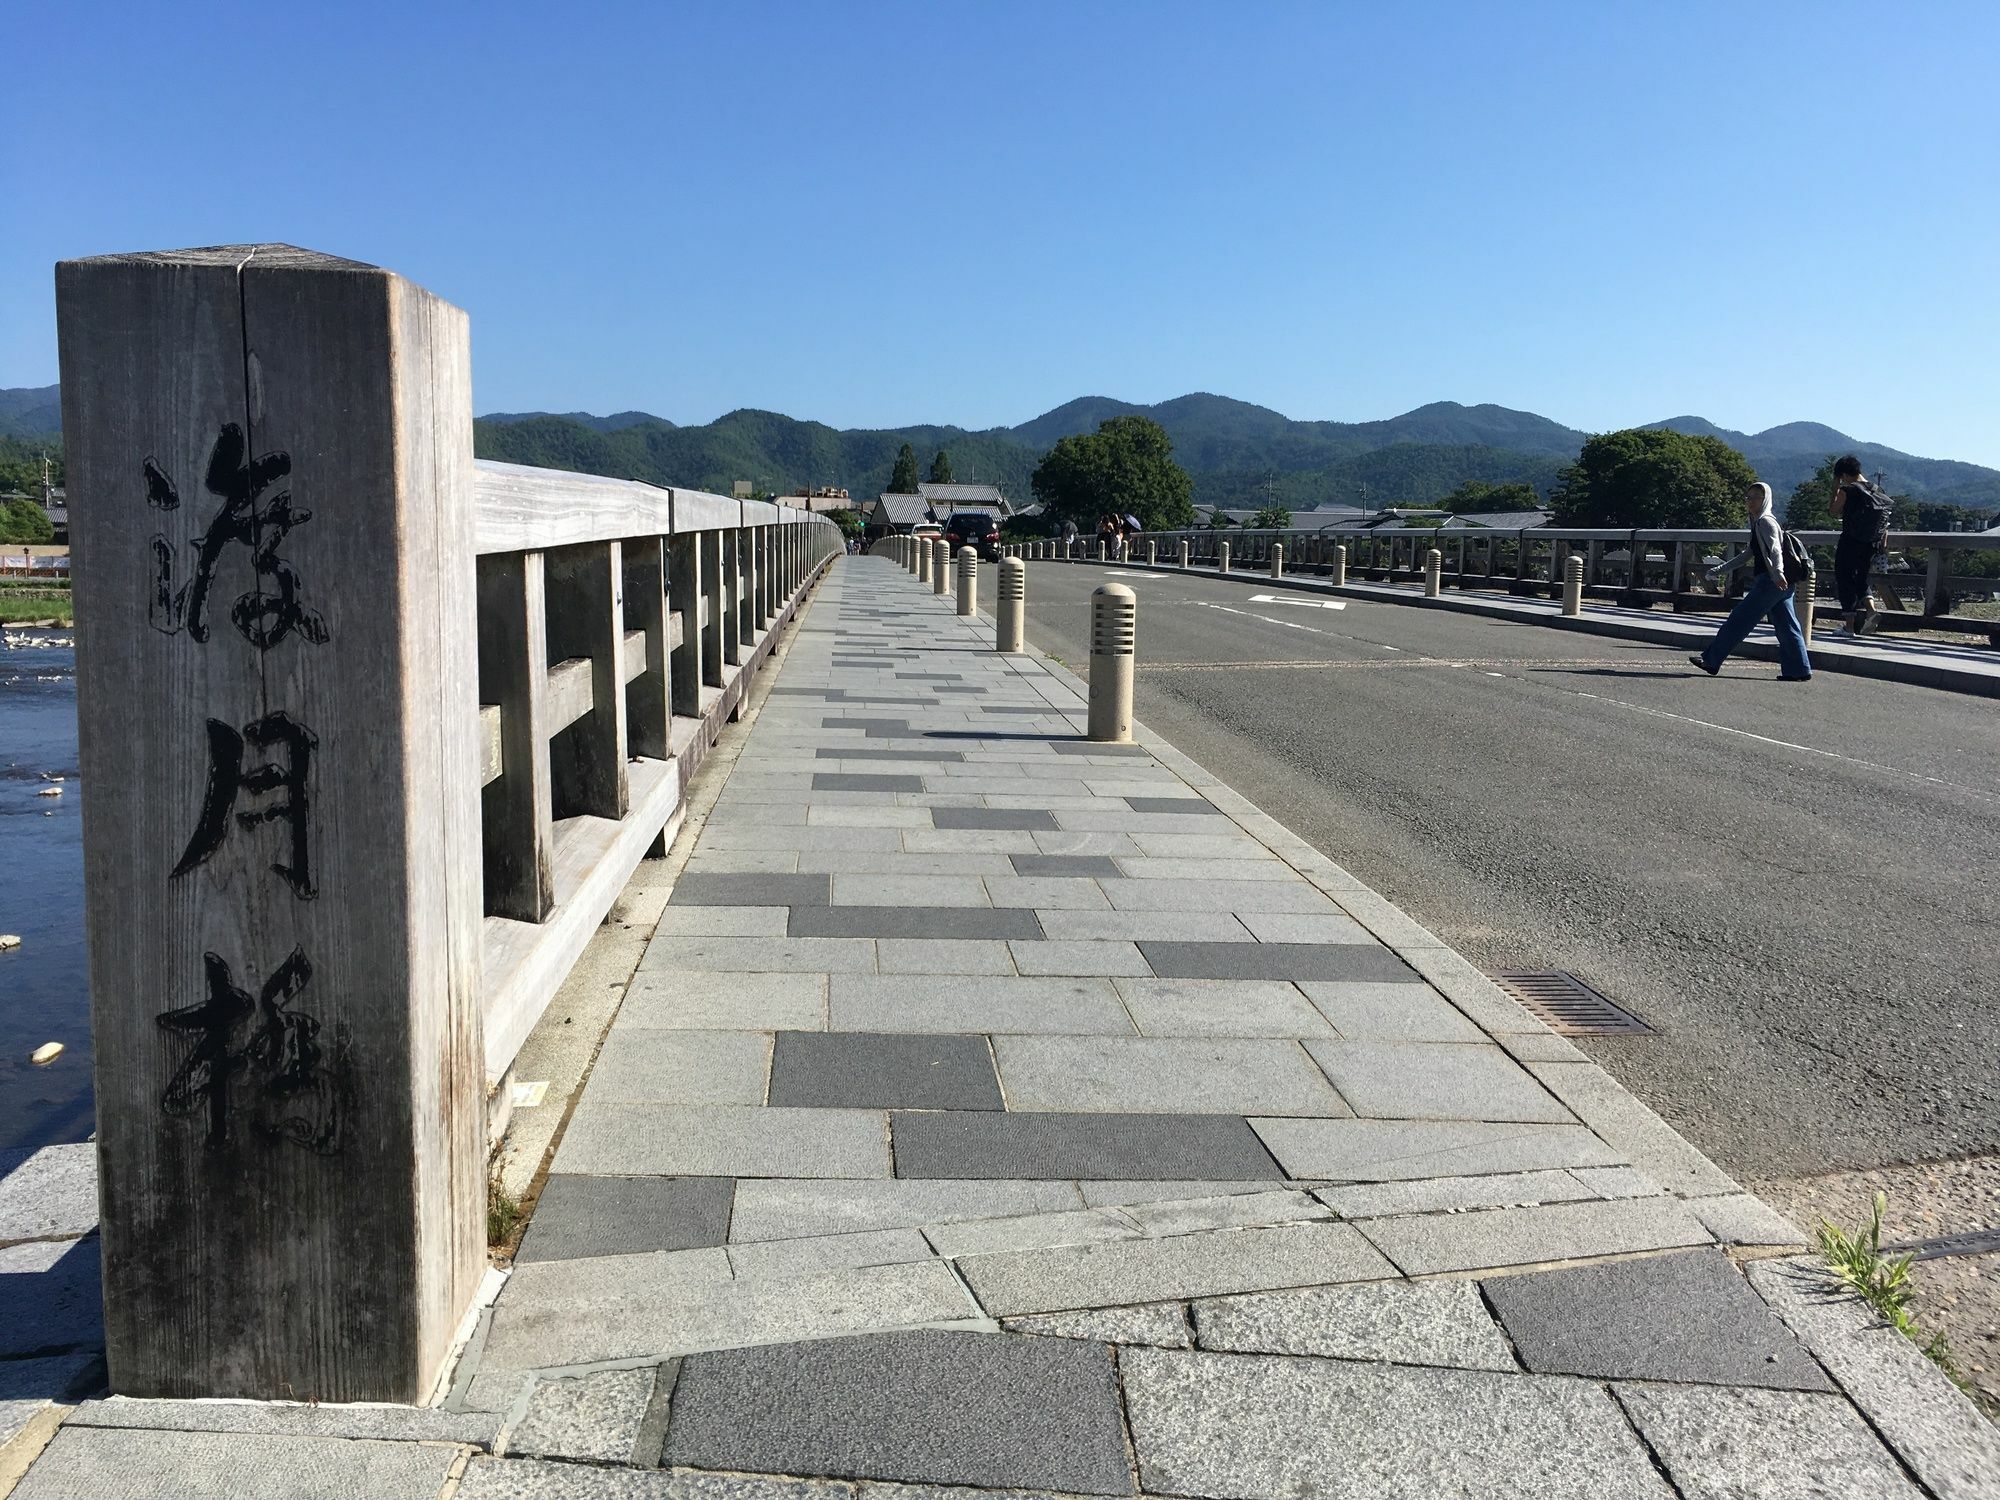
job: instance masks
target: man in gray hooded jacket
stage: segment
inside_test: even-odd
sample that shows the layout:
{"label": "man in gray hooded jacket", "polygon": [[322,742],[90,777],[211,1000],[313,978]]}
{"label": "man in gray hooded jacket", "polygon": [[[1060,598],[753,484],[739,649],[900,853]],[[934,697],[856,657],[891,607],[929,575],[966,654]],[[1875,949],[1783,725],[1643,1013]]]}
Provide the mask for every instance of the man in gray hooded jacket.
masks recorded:
{"label": "man in gray hooded jacket", "polygon": [[1810,681],[1812,671],[1804,636],[1793,606],[1794,581],[1787,576],[1783,531],[1772,509],[1772,491],[1767,483],[1753,483],[1745,498],[1751,526],[1749,548],[1711,571],[1722,572],[1750,558],[1755,576],[1750,588],[1726,618],[1706,650],[1689,659],[1710,676],[1718,675],[1727,658],[1760,619],[1768,619],[1779,640],[1782,681]]}

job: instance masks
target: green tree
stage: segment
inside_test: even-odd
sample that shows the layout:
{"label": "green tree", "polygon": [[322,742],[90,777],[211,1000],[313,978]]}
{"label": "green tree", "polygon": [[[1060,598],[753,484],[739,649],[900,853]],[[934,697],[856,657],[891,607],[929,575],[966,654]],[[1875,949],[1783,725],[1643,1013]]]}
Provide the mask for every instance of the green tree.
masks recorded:
{"label": "green tree", "polygon": [[1172,441],[1160,425],[1139,415],[1124,415],[1103,421],[1095,434],[1065,436],[1050,449],[1032,475],[1031,484],[1052,522],[1073,521],[1088,536],[1101,516],[1133,514],[1147,531],[1188,527],[1194,519],[1191,478],[1172,458]]}
{"label": "green tree", "polygon": [[1712,435],[1693,436],[1663,429],[1632,429],[1594,436],[1585,442],[1576,462],[1562,470],[1551,501],[1558,526],[1732,528],[1744,524],[1743,495],[1757,477],[1744,455]]}
{"label": "green tree", "polygon": [[1787,527],[1806,530],[1838,530],[1841,522],[1831,514],[1830,503],[1835,487],[1833,472],[1836,456],[1828,455],[1811,476],[1796,486],[1785,508],[1783,519]]}
{"label": "green tree", "polygon": [[1437,502],[1438,507],[1458,514],[1515,512],[1542,509],[1542,501],[1534,486],[1522,481],[1494,484],[1476,479],[1467,479]]}
{"label": "green tree", "polygon": [[1249,520],[1248,525],[1251,529],[1272,529],[1281,530],[1290,528],[1292,517],[1291,510],[1281,505],[1267,505],[1254,513]]}
{"label": "green tree", "polygon": [[928,482],[935,484],[950,484],[954,482],[951,462],[947,451],[940,448],[935,455],[930,466]]}
{"label": "green tree", "polygon": [[827,513],[841,532],[844,538],[853,538],[862,535],[865,529],[865,525],[858,511],[851,508],[840,508]]}
{"label": "green tree", "polygon": [[13,500],[0,503],[0,542],[43,544],[53,540],[54,532],[48,517],[38,504],[31,500]]}
{"label": "green tree", "polygon": [[909,494],[917,491],[918,479],[917,460],[911,444],[904,442],[895,460],[888,488],[889,493]]}

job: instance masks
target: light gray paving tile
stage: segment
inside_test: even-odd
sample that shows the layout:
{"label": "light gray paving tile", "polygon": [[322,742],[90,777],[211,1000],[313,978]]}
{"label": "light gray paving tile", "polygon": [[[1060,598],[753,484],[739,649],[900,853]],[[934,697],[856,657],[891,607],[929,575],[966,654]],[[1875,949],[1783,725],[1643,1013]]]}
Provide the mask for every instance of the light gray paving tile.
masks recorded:
{"label": "light gray paving tile", "polygon": [[1115,982],[1140,1032],[1146,1036],[1331,1037],[1333,1028],[1293,985],[1283,981],[1250,981],[1123,978]]}
{"label": "light gray paving tile", "polygon": [[729,1227],[732,1181],[722,1177],[618,1177],[551,1174],[542,1190],[517,1258],[518,1262],[692,1249],[723,1244]]}
{"label": "light gray paving tile", "polygon": [[1117,910],[1153,910],[1225,911],[1243,914],[1261,912],[1332,913],[1335,909],[1328,897],[1304,882],[1247,881],[1216,878],[1208,880],[1132,880],[1110,883],[1105,891]]}
{"label": "light gray paving tile", "polygon": [[1505,1124],[1461,1121],[1297,1120],[1253,1118],[1251,1124],[1291,1178],[1335,1182],[1398,1181],[1581,1166],[1620,1165],[1624,1158],[1581,1126]]}
{"label": "light gray paving tile", "polygon": [[656,937],[648,947],[644,966],[651,969],[694,970],[751,973],[871,973],[875,967],[875,952],[872,940],[825,938],[730,938]]}
{"label": "light gray paving tile", "polygon": [[1678,1386],[1620,1385],[1616,1394],[1687,1500],[1744,1500],[1749,1497],[1865,1495],[1883,1500],[1917,1500],[1921,1494],[1851,1406],[1837,1397],[1787,1391]]}
{"label": "light gray paving tile", "polygon": [[[31,1417],[50,1401],[70,1402],[103,1390],[104,1370],[101,1354],[94,1350],[86,1350],[37,1358],[0,1359],[0,1406],[18,1405],[29,1409],[19,1415]],[[0,1438],[0,1450],[4,1450],[6,1438]]]}
{"label": "light gray paving tile", "polygon": [[600,1104],[586,1094],[571,1120],[555,1159],[555,1171],[593,1175],[646,1175],[865,1178],[891,1175],[884,1118],[880,1111],[728,1107],[677,1108],[646,1104]]}
{"label": "light gray paving tile", "polygon": [[686,868],[686,874],[755,873],[793,873],[798,870],[800,857],[797,850],[716,850],[703,848],[698,845]]}
{"label": "light gray paving tile", "polygon": [[1338,900],[1339,907],[1364,925],[1381,941],[1403,951],[1419,948],[1442,948],[1441,940],[1380,895],[1364,888],[1341,889]]}
{"label": "light gray paving tile", "polygon": [[1142,1231],[1130,1218],[1117,1210],[1092,1208],[1005,1218],[982,1219],[927,1227],[925,1236],[940,1255],[956,1257],[1136,1238]]}
{"label": "light gray paving tile", "polygon": [[833,877],[833,904],[844,906],[879,905],[917,907],[982,907],[990,904],[982,881],[976,876],[895,876],[835,873]]}
{"label": "light gray paving tile", "polygon": [[1319,1039],[1304,1044],[1360,1118],[1448,1119],[1566,1123],[1573,1118],[1534,1078],[1496,1046],[1488,1044],[1381,1042]]}
{"label": "light gray paving tile", "polygon": [[509,1454],[629,1465],[635,1462],[635,1446],[654,1391],[658,1371],[650,1367],[601,1371],[575,1377],[541,1380],[534,1386],[523,1419],[511,1429],[508,1441]]}
{"label": "light gray paving tile", "polygon": [[844,853],[805,852],[797,856],[800,870],[858,875],[912,876],[1007,876],[1012,870],[1007,854],[918,854],[896,851]]}
{"label": "light gray paving tile", "polygon": [[1122,1354],[1121,1364],[1142,1488],[1146,1493],[1218,1497],[1365,1495],[1374,1500],[1434,1500],[1434,1496],[1534,1496],[1538,1500],[1673,1500],[1645,1450],[1604,1389],[1583,1382],[1491,1372],[1380,1366],[1325,1360],[1133,1349]]}
{"label": "light gray paving tile", "polygon": [[1121,1210],[1148,1235],[1161,1236],[1332,1219],[1332,1212],[1306,1193],[1293,1189],[1269,1189],[1265,1191],[1127,1203]]}
{"label": "light gray paving tile", "polygon": [[1503,991],[1493,981],[1458,954],[1448,949],[1409,945],[1403,953],[1410,965],[1465,1013],[1475,1023],[1490,1033],[1544,1033],[1549,1029]]}
{"label": "light gray paving tile", "polygon": [[1152,973],[1134,943],[1105,940],[1042,940],[1010,942],[1007,946],[1011,951],[1015,967],[1024,975],[1079,976],[1143,976]]}
{"label": "light gray paving tile", "polygon": [[[912,853],[955,854],[960,853],[1011,854],[1030,854],[1036,852],[1032,835],[1025,831],[970,829],[940,829],[936,830],[905,830],[902,835],[902,848]],[[938,808],[933,812],[940,815],[950,809]]]}
{"label": "light gray paving tile", "polygon": [[0,1241],[78,1235],[96,1226],[98,1215],[96,1164],[96,1147],[91,1143],[50,1145],[26,1154],[24,1159],[0,1152]]}
{"label": "light gray paving tile", "polygon": [[1146,1345],[1173,1348],[1188,1348],[1193,1341],[1184,1306],[1179,1302],[1165,1302],[1133,1306],[1026,1316],[1004,1320],[1003,1326],[1010,1331],[1041,1336],[1079,1339],[1091,1342]]}
{"label": "light gray paving tile", "polygon": [[491,1444],[498,1434],[499,1419],[491,1413],[453,1412],[395,1404],[304,1403],[287,1401],[138,1399],[113,1397],[84,1402],[64,1418],[67,1425],[187,1433],[227,1433],[261,1437],[313,1437],[352,1440]]}
{"label": "light gray paving tile", "polygon": [[[1350,944],[1374,942],[1366,929],[1343,914],[1312,914],[1256,912],[1244,914],[1242,921],[1258,941],[1268,943]],[[1220,874],[1234,874],[1236,866],[1232,863],[1226,866],[1211,865]]]}
{"label": "light gray paving tile", "polygon": [[825,1026],[828,979],[824,974],[774,974],[679,970],[642,966],[627,989],[613,1025],[613,1031],[633,1028],[718,1029],[757,1031],[821,1029]]}
{"label": "light gray paving tile", "polygon": [[842,852],[887,851],[900,848],[903,831],[895,829],[825,827],[805,826],[789,828],[726,828],[704,831],[700,841],[708,848],[730,850],[780,850]]}
{"label": "light gray paving tile", "polygon": [[1664,1188],[1685,1197],[1715,1196],[1740,1191],[1739,1186],[1677,1133],[1666,1122],[1594,1064],[1530,1063],[1527,1068],[1582,1120],[1622,1154],[1624,1158]]}
{"label": "light gray paving tile", "polygon": [[[1128,879],[1141,880],[1167,879],[1201,881],[1220,879],[1231,881],[1295,881],[1300,878],[1290,867],[1272,857],[1261,860],[1242,859],[1224,862],[1206,858],[1166,858],[1142,856],[1124,856],[1117,861],[1122,874]],[[1373,941],[1358,924],[1349,923],[1353,935],[1334,939],[1285,939],[1319,941]]]}
{"label": "light gray paving tile", "polygon": [[1577,1179],[1589,1168],[1573,1173],[1553,1170],[1349,1185],[1315,1189],[1315,1196],[1347,1220],[1587,1200],[1600,1196]]}
{"label": "light gray paving tile", "polygon": [[1516,1059],[1525,1062],[1589,1062],[1588,1056],[1565,1039],[1552,1033],[1546,1034],[1501,1032],[1494,1039]]}
{"label": "light gray paving tile", "polygon": [[[655,929],[655,935],[678,936],[774,937],[785,935],[790,909],[783,906],[745,907],[695,905],[685,906],[669,905],[662,910]],[[818,911],[825,908],[804,908]]]}
{"label": "light gray paving tile", "polygon": [[1666,1199],[1558,1203],[1538,1206],[1367,1220],[1359,1228],[1408,1275],[1502,1268],[1600,1256],[1705,1245],[1713,1239],[1684,1207]]}
{"label": "light gray paving tile", "polygon": [[1307,980],[1298,986],[1342,1036],[1354,1040],[1408,1042],[1484,1042],[1484,1034],[1427,984]]}
{"label": "light gray paving tile", "polygon": [[1109,981],[1101,978],[1034,978],[883,975],[835,975],[831,984],[829,1025],[838,1031],[1088,1034],[1132,1035],[1132,1024]]}
{"label": "light gray paving tile", "polygon": [[1086,1180],[1079,1182],[1084,1201],[1092,1206],[1160,1203],[1185,1199],[1207,1199],[1224,1195],[1262,1194],[1274,1187],[1271,1180],[1238,1181],[1184,1180]]}
{"label": "light gray paving tile", "polygon": [[730,1234],[735,1243],[951,1223],[959,1220],[1054,1212],[1084,1206],[1076,1184],[1064,1181],[911,1179],[839,1181],[764,1179],[738,1182]]}
{"label": "light gray paving tile", "polygon": [[1793,1223],[1752,1195],[1736,1194],[1688,1201],[1687,1206],[1707,1229],[1723,1244],[1762,1247],[1804,1247],[1810,1238]]}
{"label": "light gray paving tile", "polygon": [[[1413,974],[1392,951],[1375,944],[1246,943],[1234,944],[1148,940],[1139,946],[1154,969],[1161,977],[1228,979],[1277,979],[1297,982],[1318,981],[1418,982]],[[1123,886],[1113,886],[1114,901]],[[1267,889],[1292,889],[1273,885]]]}
{"label": "light gray paving tile", "polygon": [[364,1494],[374,1500],[433,1500],[463,1451],[452,1445],[273,1435],[249,1443],[236,1434],[63,1426],[13,1491],[14,1500],[116,1500],[124,1496],[170,1495],[179,1500],[348,1500]]}
{"label": "light gray paving tile", "polygon": [[626,1360],[955,1320],[979,1315],[946,1263],[936,1260],[837,1270],[800,1276],[729,1279],[725,1253],[719,1249],[681,1254],[715,1257],[721,1275],[692,1276],[662,1268],[660,1256],[609,1257],[592,1261],[544,1263],[517,1269],[497,1304],[482,1359],[484,1369],[540,1368]]}
{"label": "light gray paving tile", "polygon": [[704,829],[730,829],[748,827],[801,827],[807,823],[806,808],[803,803],[780,804],[737,801],[724,795],[704,819]]}
{"label": "light gray paving tile", "polygon": [[780,907],[827,904],[830,881],[825,875],[773,875],[749,873],[725,874],[683,874],[674,886],[669,906]]}
{"label": "light gray paving tile", "polygon": [[1078,832],[1057,830],[1037,832],[1034,836],[1038,850],[1044,855],[1056,857],[1110,857],[1141,852],[1126,834],[1114,832]]}
{"label": "light gray paving tile", "polygon": [[1001,941],[914,939],[881,939],[877,941],[878,972],[885,974],[919,974],[1008,976],[1018,972],[1009,948],[1017,946]]}
{"label": "light gray paving tile", "polygon": [[814,803],[809,810],[807,821],[809,826],[895,828],[903,829],[932,827],[930,810],[916,807],[884,806],[872,800],[866,804],[837,804]]}
{"label": "light gray paving tile", "polygon": [[786,1277],[846,1268],[896,1264],[928,1259],[932,1252],[923,1234],[914,1228],[885,1228],[843,1234],[742,1243],[729,1246],[729,1259],[737,1277]]}
{"label": "light gray paving tile", "polygon": [[[1046,935],[1052,939],[1104,939],[1138,941],[1150,939],[1168,939],[1184,941],[1247,941],[1250,935],[1239,919],[1232,914],[1209,912],[1111,912],[1106,901],[1101,908],[1085,910],[1037,907],[1037,914]],[[996,896],[996,905],[1013,904]]]}
{"label": "light gray paving tile", "polygon": [[807,1473],[1056,1492],[1127,1494],[1132,1488],[1110,1351],[1080,1342],[999,1334],[924,1330],[720,1353],[684,1361],[664,1456],[666,1464],[738,1471]]}
{"label": "light gray paving tile", "polygon": [[965,1258],[955,1263],[985,1308],[995,1316],[1119,1305],[1123,1303],[1218,1295],[1241,1291],[1394,1277],[1395,1271],[1350,1225],[1306,1224],[1123,1241]]}
{"label": "light gray paving tile", "polygon": [[1467,1369],[1518,1371],[1506,1338],[1488,1314],[1477,1285],[1467,1280],[1423,1283],[1378,1283],[1259,1293],[1199,1301],[1192,1309],[1200,1347],[1207,1350],[1309,1356]]}
{"label": "light gray paving tile", "polygon": [[932,940],[941,950],[952,940],[1039,939],[1042,931],[1032,911],[997,909],[985,906],[923,906],[847,905],[793,909],[789,929],[791,936],[834,936]]}
{"label": "light gray paving tile", "polygon": [[1271,859],[1273,854],[1262,843],[1239,832],[1176,832],[1142,832],[1131,835],[1131,841],[1138,853],[1151,857],[1229,861],[1248,859]]}
{"label": "light gray paving tile", "polygon": [[1573,1168],[1570,1173],[1593,1194],[1601,1198],[1635,1198],[1656,1196],[1664,1191],[1646,1175],[1631,1167]]}
{"label": "light gray paving tile", "polygon": [[1215,1114],[1295,1114],[1341,1117],[1349,1113],[1339,1096],[1294,1042],[1276,1039],[1008,1036],[994,1038],[995,1054],[1010,1110]]}
{"label": "light gray paving tile", "polygon": [[1111,908],[1105,892],[1096,880],[1089,878],[989,875],[984,880],[990,900],[995,907],[1019,907],[1053,911],[1103,912]]}
{"label": "light gray paving tile", "polygon": [[743,1031],[707,1031],[627,1028],[609,1033],[590,1072],[589,1097],[596,1102],[654,1102],[676,1105],[761,1105],[764,1101],[771,1045],[767,1034]]}

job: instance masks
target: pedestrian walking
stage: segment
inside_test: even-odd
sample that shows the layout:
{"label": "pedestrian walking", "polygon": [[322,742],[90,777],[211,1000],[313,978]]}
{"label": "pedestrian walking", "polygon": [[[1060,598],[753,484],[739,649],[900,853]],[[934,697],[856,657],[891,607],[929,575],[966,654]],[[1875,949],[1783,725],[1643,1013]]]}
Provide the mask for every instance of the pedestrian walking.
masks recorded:
{"label": "pedestrian walking", "polygon": [[[1749,558],[1755,575],[1750,588],[1728,615],[1707,648],[1689,660],[1710,676],[1719,675],[1722,665],[1758,621],[1768,619],[1777,635],[1780,647],[1781,681],[1808,681],[1813,676],[1805,639],[1793,607],[1794,571],[1803,578],[1803,567],[1787,556],[1787,539],[1773,511],[1770,485],[1753,483],[1745,497],[1750,523],[1750,544],[1745,551],[1709,571],[1722,573]],[[1795,540],[1790,547],[1802,554]]]}
{"label": "pedestrian walking", "polygon": [[1878,623],[1870,575],[1886,566],[1885,546],[1894,500],[1877,485],[1863,478],[1860,458],[1850,454],[1837,460],[1834,467],[1835,491],[1828,508],[1841,523],[1841,536],[1836,548],[1834,571],[1840,606],[1847,615],[1847,632],[1858,636],[1872,629]]}

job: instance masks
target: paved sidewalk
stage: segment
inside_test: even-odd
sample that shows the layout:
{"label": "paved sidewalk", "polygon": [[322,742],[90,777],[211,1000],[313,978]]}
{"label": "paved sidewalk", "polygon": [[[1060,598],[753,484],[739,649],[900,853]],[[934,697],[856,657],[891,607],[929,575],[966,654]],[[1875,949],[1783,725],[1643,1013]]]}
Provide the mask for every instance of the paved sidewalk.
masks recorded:
{"label": "paved sidewalk", "polygon": [[440,1410],[101,1401],[72,1413],[16,1493],[24,1497],[125,1495],[107,1476],[141,1473],[163,1493],[907,1499],[948,1486],[1080,1495],[1485,1497],[1984,1496],[2000,1493],[2000,1436],[1907,1342],[1826,1293],[1793,1227],[1742,1191],[1611,1079],[1394,908],[1166,746],[1085,743],[1077,682],[1054,663],[992,653],[990,620],[968,620],[884,559],[847,559],[820,590],[680,877],[564,1132],[519,1256]]}

